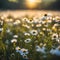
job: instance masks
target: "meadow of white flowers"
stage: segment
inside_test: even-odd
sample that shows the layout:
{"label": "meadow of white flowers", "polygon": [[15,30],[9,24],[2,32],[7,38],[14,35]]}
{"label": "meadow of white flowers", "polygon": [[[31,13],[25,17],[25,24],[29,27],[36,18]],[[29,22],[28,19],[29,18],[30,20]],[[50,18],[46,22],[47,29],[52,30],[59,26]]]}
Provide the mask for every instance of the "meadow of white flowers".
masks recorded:
{"label": "meadow of white flowers", "polygon": [[34,16],[30,17],[28,16],[16,17],[16,18],[11,15],[5,16],[1,15],[3,16],[0,16],[0,60],[52,60],[53,57],[57,57],[60,56],[60,16],[56,16],[52,14],[45,14],[39,17],[38,15],[38,17]]}

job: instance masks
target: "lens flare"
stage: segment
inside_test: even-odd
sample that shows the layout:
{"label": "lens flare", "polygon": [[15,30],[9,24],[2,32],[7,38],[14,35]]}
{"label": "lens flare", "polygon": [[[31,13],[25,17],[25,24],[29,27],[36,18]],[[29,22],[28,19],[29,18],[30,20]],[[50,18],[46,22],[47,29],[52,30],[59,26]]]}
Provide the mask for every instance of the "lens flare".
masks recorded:
{"label": "lens flare", "polygon": [[41,3],[41,0],[26,0],[26,6],[29,8],[36,8],[37,7],[38,3]]}

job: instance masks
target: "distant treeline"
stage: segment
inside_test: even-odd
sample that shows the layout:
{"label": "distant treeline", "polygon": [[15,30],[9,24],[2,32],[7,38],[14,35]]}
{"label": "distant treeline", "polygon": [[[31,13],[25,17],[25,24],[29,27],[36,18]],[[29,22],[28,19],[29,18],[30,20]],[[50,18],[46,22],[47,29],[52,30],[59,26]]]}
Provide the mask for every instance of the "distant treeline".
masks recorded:
{"label": "distant treeline", "polygon": [[[9,9],[29,9],[27,8],[26,7],[23,2],[25,1],[23,0],[17,0],[20,1],[16,3],[14,2],[10,2],[7,0],[0,0],[0,9],[4,9],[2,10]],[[43,3],[39,4],[40,5],[36,8],[34,9],[45,9],[50,10],[48,9],[55,10],[60,10],[60,0],[56,0],[56,2],[53,2],[55,3],[48,5],[50,6],[45,7]]]}

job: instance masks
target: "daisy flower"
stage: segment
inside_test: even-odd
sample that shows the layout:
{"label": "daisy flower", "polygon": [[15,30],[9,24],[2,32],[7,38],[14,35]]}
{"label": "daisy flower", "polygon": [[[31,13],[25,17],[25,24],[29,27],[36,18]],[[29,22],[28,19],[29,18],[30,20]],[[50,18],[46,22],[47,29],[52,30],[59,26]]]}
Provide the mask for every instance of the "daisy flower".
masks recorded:
{"label": "daisy flower", "polygon": [[30,34],[28,33],[24,33],[25,36],[30,36]]}
{"label": "daisy flower", "polygon": [[26,43],[30,43],[31,41],[31,39],[29,38],[24,41]]}
{"label": "daisy flower", "polygon": [[31,19],[27,19],[26,22],[29,23],[33,23],[33,20]]}
{"label": "daisy flower", "polygon": [[24,54],[28,54],[28,49],[22,48],[21,50]]}
{"label": "daisy flower", "polygon": [[12,38],[11,43],[16,43],[17,41],[17,39],[13,39]]}
{"label": "daisy flower", "polygon": [[22,18],[22,21],[28,21],[28,18],[24,17],[26,18]]}
{"label": "daisy flower", "polygon": [[37,24],[36,27],[41,27],[42,25],[41,24]]}
{"label": "daisy flower", "polygon": [[47,28],[42,28],[43,31],[47,30],[45,29]]}
{"label": "daisy flower", "polygon": [[31,30],[30,33],[32,35],[37,35],[38,34],[37,30]]}
{"label": "daisy flower", "polygon": [[17,52],[18,51],[22,49],[18,46],[15,48]]}
{"label": "daisy flower", "polygon": [[56,39],[54,40],[58,39],[58,35],[59,34],[55,33],[53,34],[52,35],[52,40],[53,40]]}
{"label": "daisy flower", "polygon": [[20,20],[16,20],[16,21],[19,25],[21,23]]}
{"label": "daisy flower", "polygon": [[23,24],[23,27],[25,27],[29,29],[31,27],[26,24]]}
{"label": "daisy flower", "polygon": [[27,55],[23,55],[23,59],[28,60],[28,59]]}
{"label": "daisy flower", "polygon": [[18,35],[14,35],[13,38],[18,38]]}

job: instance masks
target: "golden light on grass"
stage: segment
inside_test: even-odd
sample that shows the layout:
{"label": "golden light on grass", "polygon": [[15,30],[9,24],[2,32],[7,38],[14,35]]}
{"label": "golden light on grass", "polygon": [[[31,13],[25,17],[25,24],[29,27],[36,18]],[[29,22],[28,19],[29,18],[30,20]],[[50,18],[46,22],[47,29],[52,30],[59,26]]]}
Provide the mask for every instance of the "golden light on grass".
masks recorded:
{"label": "golden light on grass", "polygon": [[29,8],[36,8],[37,7],[38,3],[41,3],[41,0],[26,0],[26,6]]}

